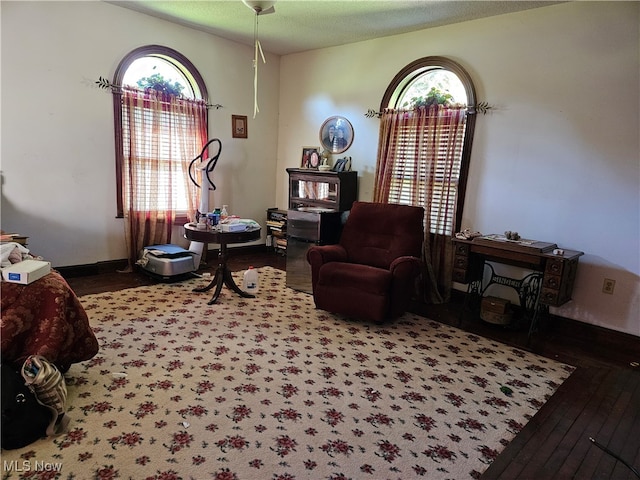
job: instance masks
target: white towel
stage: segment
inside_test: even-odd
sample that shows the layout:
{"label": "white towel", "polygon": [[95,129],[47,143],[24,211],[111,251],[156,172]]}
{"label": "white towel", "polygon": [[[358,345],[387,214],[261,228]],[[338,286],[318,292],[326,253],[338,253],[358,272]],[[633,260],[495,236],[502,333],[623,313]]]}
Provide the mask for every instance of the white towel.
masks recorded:
{"label": "white towel", "polygon": [[13,251],[17,248],[23,260],[27,258],[32,258],[29,254],[29,249],[22,245],[16,242],[8,242],[0,244],[0,253],[1,267],[3,268],[11,265],[13,263],[9,259],[9,257]]}

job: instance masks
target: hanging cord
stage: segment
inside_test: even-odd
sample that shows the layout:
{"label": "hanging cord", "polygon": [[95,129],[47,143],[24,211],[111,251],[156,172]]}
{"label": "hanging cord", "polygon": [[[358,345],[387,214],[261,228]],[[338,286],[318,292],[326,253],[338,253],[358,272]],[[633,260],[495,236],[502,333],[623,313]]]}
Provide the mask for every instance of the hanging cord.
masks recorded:
{"label": "hanging cord", "polygon": [[254,70],[254,109],[253,118],[255,119],[257,113],[259,113],[258,100],[258,53],[260,54],[263,63],[267,63],[266,62],[262,49],[258,36],[258,21],[259,14],[257,10],[255,15],[254,34],[254,42],[255,48],[253,64]]}
{"label": "hanging cord", "polygon": [[635,468],[619,456],[607,448],[603,445],[597,442],[593,437],[589,437],[589,440],[596,446],[622,463],[627,467],[640,479],[640,472]]}

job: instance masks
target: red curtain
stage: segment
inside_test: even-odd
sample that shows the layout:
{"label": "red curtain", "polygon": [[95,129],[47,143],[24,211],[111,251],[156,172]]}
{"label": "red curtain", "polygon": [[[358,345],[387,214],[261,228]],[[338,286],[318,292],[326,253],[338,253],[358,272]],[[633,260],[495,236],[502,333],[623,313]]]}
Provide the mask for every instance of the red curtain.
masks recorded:
{"label": "red curtain", "polygon": [[424,271],[422,277],[424,300],[434,303],[441,303],[449,298],[452,280],[453,253],[451,240],[454,232],[459,179],[466,124],[466,108],[437,105],[407,110],[386,109],[382,114],[380,126],[378,156],[374,187],[374,202],[397,203],[421,206],[425,208],[425,232],[423,252]]}
{"label": "red curtain", "polygon": [[125,221],[125,233],[130,267],[135,263],[143,247],[151,245],[170,243],[172,230],[177,213],[186,214],[190,221],[194,220],[197,207],[197,188],[189,181],[188,170],[189,164],[200,152],[207,139],[206,104],[203,100],[184,99],[150,90],[143,91],[124,88],[122,100],[123,145],[122,186]]}

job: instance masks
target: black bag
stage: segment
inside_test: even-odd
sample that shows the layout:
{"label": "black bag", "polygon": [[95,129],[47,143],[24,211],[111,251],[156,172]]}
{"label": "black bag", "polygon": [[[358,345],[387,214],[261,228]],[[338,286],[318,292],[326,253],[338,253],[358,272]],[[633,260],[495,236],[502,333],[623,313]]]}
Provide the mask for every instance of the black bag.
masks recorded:
{"label": "black bag", "polygon": [[51,419],[51,413],[48,408],[40,404],[25,382],[18,370],[8,364],[1,363],[1,408],[2,412],[1,429],[1,449],[17,449],[28,445],[41,438],[46,436],[46,431]]}

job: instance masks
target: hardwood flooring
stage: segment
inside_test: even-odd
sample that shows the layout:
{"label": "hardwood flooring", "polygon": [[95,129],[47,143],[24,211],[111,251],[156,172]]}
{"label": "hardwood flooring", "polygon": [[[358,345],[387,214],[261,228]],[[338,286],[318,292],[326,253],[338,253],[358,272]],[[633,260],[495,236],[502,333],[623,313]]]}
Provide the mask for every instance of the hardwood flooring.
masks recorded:
{"label": "hardwood flooring", "polygon": [[[470,312],[463,310],[461,302],[455,299],[449,304],[433,306],[416,306],[413,310],[432,319],[575,366],[576,370],[496,459],[482,476],[483,480],[611,479],[620,480],[640,478],[625,462],[640,471],[640,365],[640,338],[632,336],[620,334],[566,319],[551,318],[543,322],[528,344],[526,329],[515,330],[484,323]],[[74,277],[61,272],[79,296],[157,283],[154,279],[140,273],[125,274],[102,270],[99,274]],[[236,249],[230,256],[228,264],[233,271],[244,270],[250,265],[258,267],[267,265],[284,270],[287,260],[277,253]],[[211,271],[215,265],[215,256],[210,254],[208,266],[200,272]],[[618,460],[592,442],[591,438],[623,460]]]}

